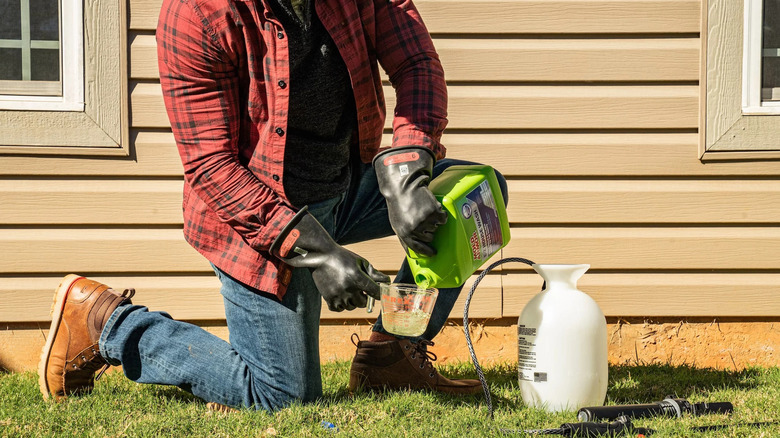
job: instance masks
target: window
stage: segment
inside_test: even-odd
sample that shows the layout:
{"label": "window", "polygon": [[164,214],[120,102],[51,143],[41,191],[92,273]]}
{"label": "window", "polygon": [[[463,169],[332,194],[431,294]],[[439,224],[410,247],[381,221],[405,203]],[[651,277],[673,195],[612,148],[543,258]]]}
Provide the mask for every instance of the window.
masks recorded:
{"label": "window", "polygon": [[703,0],[702,35],[703,66],[701,70],[702,108],[700,126],[700,156],[702,160],[747,160],[780,159],[780,66],[780,0]]}
{"label": "window", "polygon": [[80,23],[82,19],[81,2],[70,0],[0,0],[0,57],[3,61],[0,65],[0,109],[72,110],[83,111],[83,56],[82,33]]}
{"label": "window", "polygon": [[85,2],[81,0],[0,0],[0,154],[128,155],[128,106],[126,65],[127,61],[127,0],[105,0]]}
{"label": "window", "polygon": [[745,22],[743,82],[743,114],[780,114],[780,27],[780,14],[780,0],[746,0],[745,5]]}

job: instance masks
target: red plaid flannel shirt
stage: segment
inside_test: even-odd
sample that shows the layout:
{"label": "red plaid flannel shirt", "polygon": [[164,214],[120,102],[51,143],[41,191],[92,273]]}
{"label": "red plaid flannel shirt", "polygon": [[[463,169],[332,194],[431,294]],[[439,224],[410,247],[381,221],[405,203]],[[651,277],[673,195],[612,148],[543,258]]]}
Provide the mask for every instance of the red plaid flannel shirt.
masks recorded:
{"label": "red plaid flannel shirt", "polygon": [[[285,140],[289,94],[289,56],[285,31],[265,0],[164,0],[157,28],[158,58],[163,97],[186,175],[183,198],[184,230],[185,239],[211,262],[238,281],[282,297],[290,278],[290,268],[266,251],[295,213],[286,199],[283,185]],[[338,47],[349,71],[356,101],[360,158],[368,163],[378,151],[386,115],[378,62],[385,69],[395,90],[397,103],[393,123],[393,147],[419,145],[431,148],[439,158],[446,152],[439,140],[446,123],[446,88],[442,69],[430,37],[411,0],[314,0],[317,14]]]}

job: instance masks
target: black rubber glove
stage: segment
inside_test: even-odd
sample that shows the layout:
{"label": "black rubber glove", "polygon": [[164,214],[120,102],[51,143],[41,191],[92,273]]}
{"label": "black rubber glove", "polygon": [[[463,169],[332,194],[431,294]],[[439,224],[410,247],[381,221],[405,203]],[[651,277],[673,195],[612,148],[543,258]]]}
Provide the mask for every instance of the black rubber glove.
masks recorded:
{"label": "black rubber glove", "polygon": [[270,252],[291,266],[309,268],[316,286],[326,302],[330,310],[335,311],[352,310],[358,307],[366,307],[367,295],[380,300],[380,289],[377,282],[389,282],[391,278],[374,268],[363,258],[337,244],[315,218],[303,208],[271,245]]}
{"label": "black rubber glove", "polygon": [[433,239],[435,230],[447,221],[447,214],[428,187],[431,178],[435,157],[432,151],[426,148],[413,146],[414,147],[393,148],[382,152],[374,158],[373,163],[380,190],[387,202],[390,223],[405,249],[410,249],[422,256],[433,256],[437,251],[429,244]]}

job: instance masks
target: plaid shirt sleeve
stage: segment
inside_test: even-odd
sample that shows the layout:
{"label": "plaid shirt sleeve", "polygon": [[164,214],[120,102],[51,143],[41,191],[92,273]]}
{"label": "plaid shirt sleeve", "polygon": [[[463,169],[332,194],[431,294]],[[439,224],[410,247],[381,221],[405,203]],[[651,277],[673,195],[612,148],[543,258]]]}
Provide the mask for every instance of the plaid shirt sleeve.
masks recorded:
{"label": "plaid shirt sleeve", "polygon": [[445,150],[439,141],[447,123],[447,91],[443,70],[429,33],[411,0],[376,1],[377,55],[380,63],[387,73],[396,93],[396,104],[393,123],[393,147],[414,145],[427,147],[433,150],[440,159],[444,156]]}
{"label": "plaid shirt sleeve", "polygon": [[223,21],[228,14],[204,13],[189,0],[169,0],[162,10],[157,31],[159,69],[165,104],[184,168],[186,182],[197,196],[215,212],[220,220],[231,226],[255,249],[265,252],[294,214],[275,192],[265,185],[245,166],[239,160],[239,133],[241,112],[239,105],[239,79],[238,70],[241,44],[236,44],[229,31],[230,25],[219,23],[219,33],[209,18],[218,16]]}

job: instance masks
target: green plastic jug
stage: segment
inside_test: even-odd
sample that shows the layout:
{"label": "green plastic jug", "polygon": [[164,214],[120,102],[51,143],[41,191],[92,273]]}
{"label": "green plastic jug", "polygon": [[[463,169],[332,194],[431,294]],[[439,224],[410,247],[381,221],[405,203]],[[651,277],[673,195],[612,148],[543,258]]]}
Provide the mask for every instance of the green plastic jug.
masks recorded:
{"label": "green plastic jug", "polygon": [[475,271],[510,241],[510,231],[504,202],[495,172],[492,167],[485,165],[456,165],[447,169],[429,184],[429,188],[439,201],[448,215],[446,223],[437,229],[432,244],[437,251],[436,255],[432,257],[420,256],[410,249],[406,255],[416,283],[422,287],[448,288],[461,286]]}

